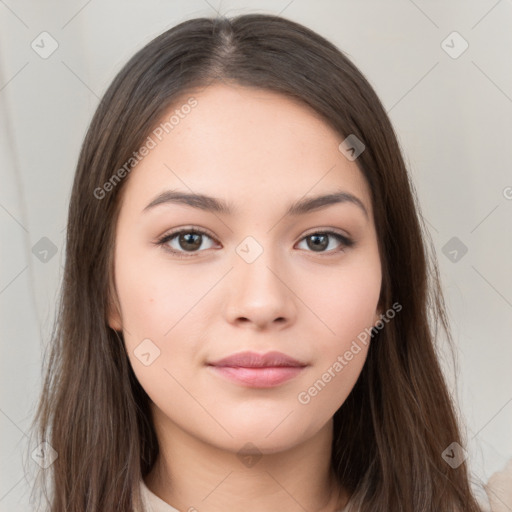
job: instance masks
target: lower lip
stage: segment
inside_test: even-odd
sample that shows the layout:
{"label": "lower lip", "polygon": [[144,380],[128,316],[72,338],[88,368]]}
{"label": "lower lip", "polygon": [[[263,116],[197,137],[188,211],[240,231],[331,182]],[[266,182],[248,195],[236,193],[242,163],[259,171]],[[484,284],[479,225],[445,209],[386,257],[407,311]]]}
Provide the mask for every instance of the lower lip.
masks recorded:
{"label": "lower lip", "polygon": [[254,368],[242,367],[210,366],[215,372],[232,381],[251,387],[260,388],[267,388],[276,386],[297,376],[305,367],[260,367]]}

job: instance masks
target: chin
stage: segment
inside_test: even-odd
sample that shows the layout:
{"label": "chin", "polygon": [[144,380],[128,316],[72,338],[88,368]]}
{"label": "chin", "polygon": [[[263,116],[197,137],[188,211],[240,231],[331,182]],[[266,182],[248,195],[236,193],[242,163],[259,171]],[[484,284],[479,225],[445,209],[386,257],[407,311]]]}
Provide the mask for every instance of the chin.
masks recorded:
{"label": "chin", "polygon": [[254,454],[271,454],[285,451],[305,441],[308,437],[305,433],[298,429],[296,423],[285,426],[279,424],[282,418],[277,421],[269,423],[260,423],[257,425],[233,425],[229,426],[225,424],[227,429],[233,437],[222,436],[221,440],[217,435],[215,440],[211,439],[210,442],[225,450],[231,451],[237,454],[241,453]]}

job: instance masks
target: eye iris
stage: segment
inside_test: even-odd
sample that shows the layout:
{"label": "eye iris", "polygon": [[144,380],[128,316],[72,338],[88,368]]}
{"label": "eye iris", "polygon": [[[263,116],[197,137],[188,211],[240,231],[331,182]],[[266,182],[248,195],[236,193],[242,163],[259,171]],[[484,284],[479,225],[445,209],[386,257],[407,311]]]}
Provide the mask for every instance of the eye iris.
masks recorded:
{"label": "eye iris", "polygon": [[202,235],[195,233],[186,233],[184,234],[180,234],[179,241],[180,247],[186,250],[191,250],[198,249],[201,245],[201,239]]}
{"label": "eye iris", "polygon": [[[313,234],[315,235],[310,235],[307,239],[308,247],[314,250],[314,251],[318,251],[324,249],[328,246],[328,236],[324,234]],[[315,240],[314,241],[313,245],[309,242],[313,240]]]}

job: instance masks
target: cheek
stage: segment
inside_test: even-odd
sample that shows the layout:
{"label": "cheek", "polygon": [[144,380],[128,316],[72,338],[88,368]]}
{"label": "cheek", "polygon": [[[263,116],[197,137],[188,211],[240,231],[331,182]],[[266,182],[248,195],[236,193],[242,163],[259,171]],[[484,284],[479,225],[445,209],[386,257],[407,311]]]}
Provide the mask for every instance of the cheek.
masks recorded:
{"label": "cheek", "polygon": [[376,251],[365,256],[347,260],[345,265],[315,273],[315,279],[307,279],[301,289],[301,296],[306,304],[316,315],[311,314],[305,328],[312,334],[315,359],[314,369],[297,396],[297,400],[303,410],[322,418],[330,417],[342,405],[357,381],[365,362],[370,342],[371,327],[375,324],[381,285],[381,275],[380,260]]}
{"label": "cheek", "polygon": [[381,287],[381,280],[380,261],[374,257],[365,261],[333,268],[316,275],[314,279],[308,279],[301,288],[301,295],[309,309],[315,313],[316,327],[310,331],[317,334],[319,340],[323,340],[323,353],[332,353],[343,349],[351,343],[359,334],[372,327],[376,320],[377,308]]}
{"label": "cheek", "polygon": [[118,248],[119,252],[116,263],[116,283],[120,301],[124,327],[134,337],[153,337],[157,339],[165,339],[171,336],[172,329],[185,319],[187,313],[191,311],[212,285],[212,278],[205,276],[200,279],[193,279],[187,267],[167,261],[158,248],[146,249],[133,249],[129,250],[126,243],[124,247],[120,244]]}
{"label": "cheek", "polygon": [[[169,401],[169,396],[173,396],[177,402],[186,401],[186,397],[181,397],[181,390],[173,376],[180,382],[185,382],[187,375],[183,375],[183,370],[195,352],[193,344],[197,342],[198,333],[191,332],[190,321],[194,319],[194,307],[201,290],[193,290],[193,286],[200,287],[196,284],[187,287],[179,273],[171,275],[165,274],[163,269],[153,265],[144,266],[139,259],[136,272],[129,265],[119,266],[119,295],[123,319],[125,348],[137,380],[150,397],[153,402],[165,404]],[[179,293],[185,287],[186,293]]]}
{"label": "cheek", "polygon": [[201,274],[200,279],[190,271],[191,267],[177,264],[170,265],[165,258],[148,258],[148,254],[132,252],[128,255],[118,259],[116,265],[117,288],[121,307],[124,332],[125,347],[133,369],[140,383],[154,400],[161,393],[168,394],[169,390],[180,391],[168,371],[182,382],[189,377],[186,373],[191,363],[195,358],[204,338],[204,306],[209,301],[202,300],[218,280],[218,273]]}
{"label": "cheek", "polygon": [[315,356],[314,369],[307,378],[296,397],[298,406],[303,413],[325,420],[333,415],[345,401],[356,383],[365,363],[371,338],[370,333],[375,321],[376,309],[380,292],[380,273],[354,272],[339,277],[339,285],[332,281],[329,293],[309,295],[316,304],[321,322],[315,318],[307,322],[314,337]]}
{"label": "cheek", "polygon": [[334,292],[326,309],[332,330],[346,342],[348,338],[352,339],[366,328],[370,327],[374,324],[378,300],[380,293],[380,278],[373,276],[369,273],[359,273],[355,272],[343,279],[343,286],[341,286]]}

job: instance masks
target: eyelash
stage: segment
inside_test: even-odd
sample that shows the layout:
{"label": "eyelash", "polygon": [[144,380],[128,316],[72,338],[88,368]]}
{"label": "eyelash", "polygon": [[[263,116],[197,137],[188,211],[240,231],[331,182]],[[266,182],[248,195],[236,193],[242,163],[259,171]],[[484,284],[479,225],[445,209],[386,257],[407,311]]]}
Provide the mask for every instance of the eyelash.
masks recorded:
{"label": "eyelash", "polygon": [[[180,258],[186,258],[193,257],[198,253],[204,251],[193,251],[188,253],[184,251],[177,251],[166,245],[167,243],[181,234],[192,234],[205,235],[215,241],[215,238],[205,231],[199,228],[194,227],[190,227],[177,230],[167,234],[156,241],[155,244],[162,247],[166,251]],[[333,231],[318,231],[312,232],[303,237],[300,242],[314,235],[330,235],[340,242],[342,248],[329,251],[319,252],[316,254],[329,256],[334,253],[343,252],[345,248],[349,248],[355,245],[355,241],[345,236]],[[315,253],[315,251],[307,251],[311,252]]]}

